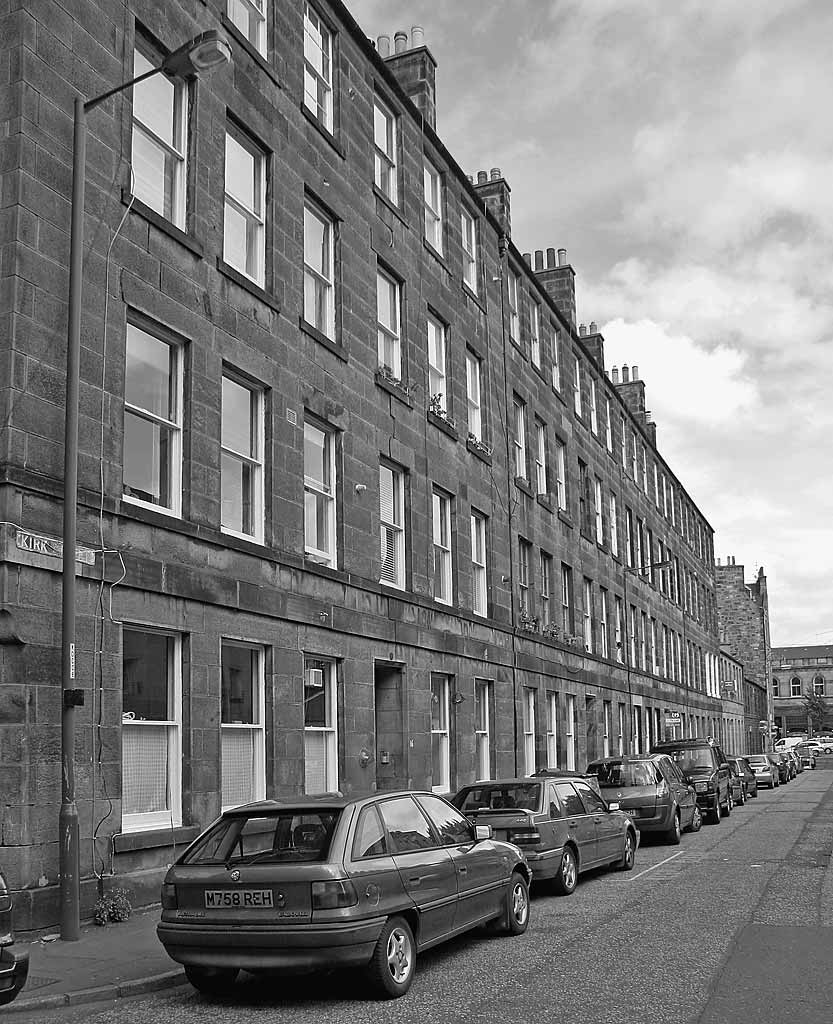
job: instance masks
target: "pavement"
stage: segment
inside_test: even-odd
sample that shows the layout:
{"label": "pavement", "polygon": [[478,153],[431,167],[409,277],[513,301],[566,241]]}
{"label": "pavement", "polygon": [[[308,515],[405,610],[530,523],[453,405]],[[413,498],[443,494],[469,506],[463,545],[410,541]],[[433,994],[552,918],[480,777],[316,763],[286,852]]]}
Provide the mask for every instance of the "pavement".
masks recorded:
{"label": "pavement", "polygon": [[17,998],[0,1011],[4,1014],[109,1000],[151,992],[184,984],[186,979],[182,967],[170,959],[156,936],[160,912],[158,907],[134,912],[127,921],[99,926],[92,924],[82,926],[79,940],[65,942],[57,934],[44,936],[32,941],[17,941],[15,946],[29,951],[30,962],[27,982]]}

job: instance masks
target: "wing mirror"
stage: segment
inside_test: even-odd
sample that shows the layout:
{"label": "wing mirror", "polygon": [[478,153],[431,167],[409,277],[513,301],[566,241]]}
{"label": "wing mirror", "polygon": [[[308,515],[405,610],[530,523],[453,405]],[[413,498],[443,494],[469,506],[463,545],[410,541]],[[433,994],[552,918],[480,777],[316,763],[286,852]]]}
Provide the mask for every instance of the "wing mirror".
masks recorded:
{"label": "wing mirror", "polygon": [[620,803],[616,802],[611,802],[607,805],[609,811],[616,811],[620,810]]}
{"label": "wing mirror", "polygon": [[474,826],[474,836],[475,842],[492,839],[493,835],[493,830],[491,825],[487,824],[478,824]]}

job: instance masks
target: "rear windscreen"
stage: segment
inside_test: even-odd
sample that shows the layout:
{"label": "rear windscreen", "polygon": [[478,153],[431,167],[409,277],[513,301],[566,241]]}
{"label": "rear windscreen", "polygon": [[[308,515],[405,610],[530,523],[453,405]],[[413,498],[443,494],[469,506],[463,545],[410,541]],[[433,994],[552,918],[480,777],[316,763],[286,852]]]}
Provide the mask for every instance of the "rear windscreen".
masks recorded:
{"label": "rear windscreen", "polygon": [[238,815],[221,819],[184,855],[181,862],[187,864],[233,864],[311,862],[325,860],[329,851],[330,843],[340,810],[305,809],[268,814]]}
{"label": "rear windscreen", "polygon": [[655,785],[658,781],[658,771],[651,762],[630,762],[608,763],[590,766],[588,772],[596,776],[601,788],[628,787],[645,787]]}
{"label": "rear windscreen", "polygon": [[474,786],[457,795],[452,802],[464,813],[481,810],[501,810],[521,808],[534,811],[541,810],[542,788],[540,783],[494,783]]}

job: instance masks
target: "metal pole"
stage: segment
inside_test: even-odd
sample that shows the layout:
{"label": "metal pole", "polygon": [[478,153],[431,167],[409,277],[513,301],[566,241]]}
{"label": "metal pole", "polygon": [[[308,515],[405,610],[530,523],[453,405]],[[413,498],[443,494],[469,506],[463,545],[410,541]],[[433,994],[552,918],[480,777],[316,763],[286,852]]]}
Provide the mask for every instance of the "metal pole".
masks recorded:
{"label": "metal pole", "polygon": [[84,211],[86,128],[86,114],[83,100],[76,97],[73,146],[73,178],[71,212],[69,299],[67,346],[63,520],[62,617],[62,799],[59,818],[59,859],[61,896],[60,933],[62,940],[77,941],[80,933],[80,885],[79,822],[75,796],[74,760],[75,756],[75,626],[78,434]]}

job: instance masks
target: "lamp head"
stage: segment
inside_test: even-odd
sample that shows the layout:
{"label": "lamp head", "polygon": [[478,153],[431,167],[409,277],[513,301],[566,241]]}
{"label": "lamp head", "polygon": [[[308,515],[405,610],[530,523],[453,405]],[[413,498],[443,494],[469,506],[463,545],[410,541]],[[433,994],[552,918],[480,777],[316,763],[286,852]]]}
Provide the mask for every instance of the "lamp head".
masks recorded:
{"label": "lamp head", "polygon": [[217,30],[210,30],[202,33],[173,52],[162,62],[161,70],[168,78],[183,78],[192,77],[204,71],[209,71],[231,61],[231,47],[225,35]]}

